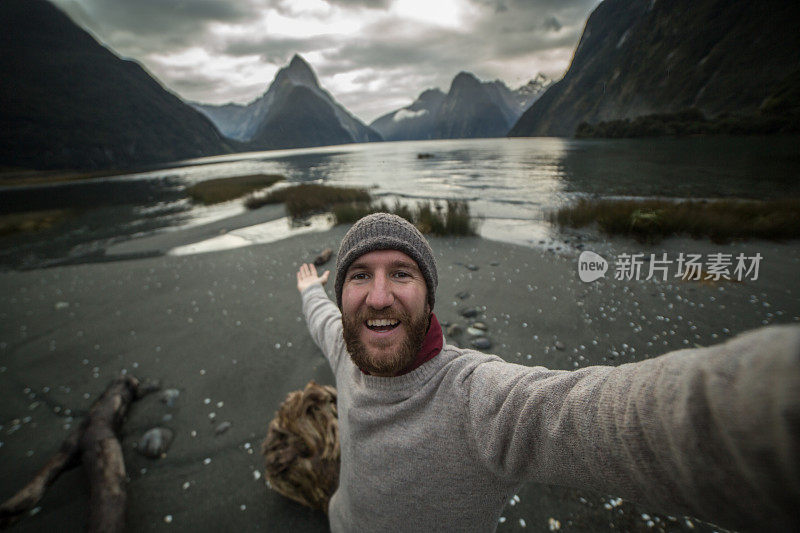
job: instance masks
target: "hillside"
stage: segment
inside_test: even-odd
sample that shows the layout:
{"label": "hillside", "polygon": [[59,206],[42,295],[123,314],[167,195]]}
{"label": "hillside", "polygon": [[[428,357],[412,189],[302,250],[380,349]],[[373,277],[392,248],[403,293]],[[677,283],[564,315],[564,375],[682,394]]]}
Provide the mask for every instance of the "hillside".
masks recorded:
{"label": "hillside", "polygon": [[548,78],[540,74],[518,89],[512,91],[500,80],[481,82],[472,73],[461,72],[453,80],[447,95],[438,89],[427,89],[410,105],[381,116],[369,125],[376,130],[387,140],[416,140],[446,138],[503,137],[520,116],[543,92],[550,83]]}
{"label": "hillside", "polygon": [[318,79],[309,64],[300,55],[295,55],[287,66],[279,70],[266,92],[261,96],[245,106],[230,104],[219,106],[200,104],[192,104],[212,120],[225,135],[247,144],[249,149],[260,150],[303,147],[377,141],[383,140],[380,134],[357,119],[320,86]]}
{"label": "hillside", "polygon": [[80,169],[123,168],[229,152],[232,148],[208,119],[166,90],[137,63],[121,59],[72,22],[63,12],[44,0],[3,0],[0,4],[0,82],[0,166],[46,169],[63,168]]}
{"label": "hillside", "polygon": [[675,113],[694,108],[711,118],[724,113],[745,114],[756,113],[766,98],[777,90],[800,67],[800,34],[797,30],[797,22],[800,18],[800,4],[775,0],[756,2],[737,0],[683,0],[648,2],[629,0],[604,0],[590,16],[567,73],[524,113],[508,135],[513,136],[572,136],[580,122],[596,123],[659,113]]}

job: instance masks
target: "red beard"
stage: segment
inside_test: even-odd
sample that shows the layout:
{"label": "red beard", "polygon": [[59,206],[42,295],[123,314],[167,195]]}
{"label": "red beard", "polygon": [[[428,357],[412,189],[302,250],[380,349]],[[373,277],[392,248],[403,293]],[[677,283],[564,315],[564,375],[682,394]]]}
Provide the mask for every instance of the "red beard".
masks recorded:
{"label": "red beard", "polygon": [[[430,314],[427,310],[413,318],[409,313],[401,311],[394,312],[388,311],[377,312],[364,309],[353,316],[343,316],[343,335],[347,349],[352,360],[361,370],[368,374],[382,376],[392,376],[400,374],[403,370],[413,363],[424,341],[429,326]],[[395,319],[400,321],[397,327],[405,328],[405,336],[395,351],[388,353],[375,354],[361,341],[361,335],[366,322],[371,319]],[[384,345],[376,344],[376,348],[387,348],[393,341],[387,340]]]}

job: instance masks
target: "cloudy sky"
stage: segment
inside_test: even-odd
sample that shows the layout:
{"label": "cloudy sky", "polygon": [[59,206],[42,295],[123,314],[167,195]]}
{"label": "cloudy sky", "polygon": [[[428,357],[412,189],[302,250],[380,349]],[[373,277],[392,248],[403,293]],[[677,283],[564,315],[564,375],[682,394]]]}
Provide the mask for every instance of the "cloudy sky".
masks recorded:
{"label": "cloudy sky", "polygon": [[559,79],[568,66],[588,16],[601,0],[124,0],[52,0],[82,26],[119,55],[139,61],[168,88],[185,99],[207,103],[248,103],[264,93],[279,68],[298,52],[313,66],[323,86],[341,103],[365,122],[410,103],[426,88],[438,87],[447,92],[451,80],[460,70],[470,71],[483,80],[500,79],[514,89],[540,72]]}

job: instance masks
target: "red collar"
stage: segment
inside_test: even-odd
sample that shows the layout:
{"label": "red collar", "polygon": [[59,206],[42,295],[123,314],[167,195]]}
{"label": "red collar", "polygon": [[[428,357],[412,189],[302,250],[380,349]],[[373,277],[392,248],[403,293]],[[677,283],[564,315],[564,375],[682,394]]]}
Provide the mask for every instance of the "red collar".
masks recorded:
{"label": "red collar", "polygon": [[426,336],[418,353],[413,363],[405,370],[398,374],[398,376],[406,374],[414,370],[437,355],[442,350],[443,344],[443,336],[442,329],[435,314],[431,313],[431,318],[429,327]]}

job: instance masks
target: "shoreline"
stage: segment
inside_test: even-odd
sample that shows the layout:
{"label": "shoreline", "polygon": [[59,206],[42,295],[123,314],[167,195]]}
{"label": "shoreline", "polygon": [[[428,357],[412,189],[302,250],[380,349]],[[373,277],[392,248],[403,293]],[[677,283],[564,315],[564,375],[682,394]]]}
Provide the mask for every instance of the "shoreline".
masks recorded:
{"label": "shoreline", "polygon": [[[285,499],[265,488],[259,447],[275,410],[288,392],[302,388],[311,378],[322,384],[333,384],[333,376],[304,326],[294,272],[327,246],[336,250],[347,227],[339,226],[329,230],[222,252],[71,265],[38,270],[0,272],[0,358],[0,459],[8,470],[0,484],[0,499],[11,497],[43,465],[100,391],[122,369],[140,378],[160,378],[163,388],[177,388],[181,393],[172,408],[159,401],[155,393],[134,404],[123,429],[122,442],[128,476],[128,526],[129,530],[212,529],[326,531],[326,518]],[[764,257],[760,279],[741,283],[716,283],[599,280],[584,284],[577,277],[577,250],[550,251],[473,237],[432,237],[431,241],[440,273],[435,312],[441,322],[467,324],[458,311],[464,307],[480,307],[478,318],[489,326],[490,351],[513,363],[569,370],[594,364],[623,364],[688,346],[714,344],[766,323],[800,322],[800,243],[727,245],[747,253],[760,251]],[[671,530],[690,530],[681,516],[674,521],[625,501],[618,505],[612,496],[528,483],[519,490],[520,503],[506,508],[498,532],[518,528],[520,519],[538,529],[547,527],[549,517],[580,530],[608,529],[610,523],[623,530],[650,531],[641,515],[657,516]],[[22,520],[13,530],[82,529],[89,492],[82,470],[68,472],[49,489],[37,513]],[[590,249],[604,256],[632,252],[716,251],[714,244],[672,239],[650,248],[615,239],[593,243]],[[176,436],[164,459],[152,460],[140,456],[132,445],[153,426],[171,427]],[[468,334],[446,337],[450,344],[469,345]],[[215,429],[223,420],[233,424],[227,432],[215,436]],[[711,527],[692,520],[695,531],[711,531]],[[321,269],[333,269],[335,258]]]}

